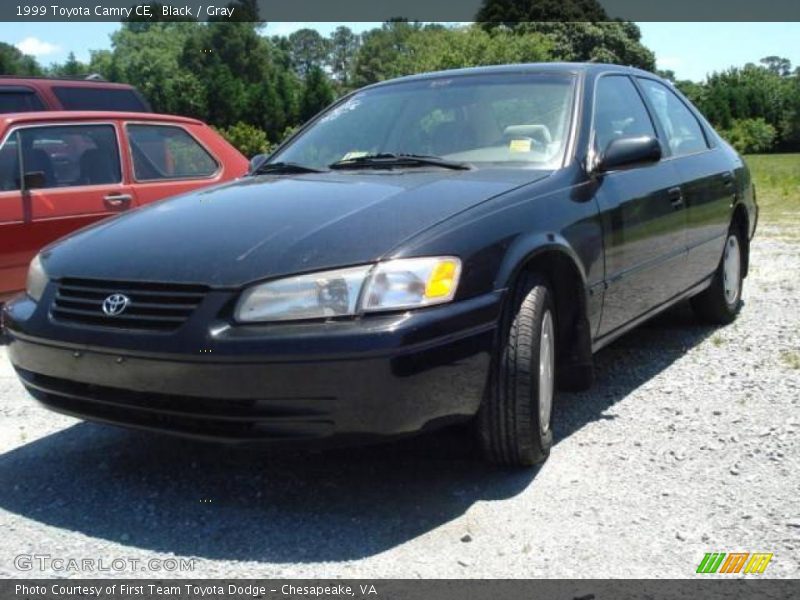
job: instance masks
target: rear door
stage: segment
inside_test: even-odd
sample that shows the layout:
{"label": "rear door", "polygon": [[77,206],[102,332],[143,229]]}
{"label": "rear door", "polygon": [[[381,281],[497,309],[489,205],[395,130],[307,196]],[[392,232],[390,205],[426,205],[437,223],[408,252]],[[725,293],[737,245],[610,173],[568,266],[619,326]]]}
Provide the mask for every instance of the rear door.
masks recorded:
{"label": "rear door", "polygon": [[[604,234],[606,285],[599,336],[611,333],[681,292],[684,284],[682,277],[686,264],[685,224],[686,217],[679,185],[680,179],[671,162],[662,160],[656,163],[603,173],[598,179],[597,199],[603,224]],[[625,74],[610,74],[599,77],[595,84],[595,99],[593,121],[594,151],[600,154],[615,138],[646,136],[657,137],[656,127],[633,81]]]}
{"label": "rear door", "polygon": [[2,237],[0,295],[23,289],[27,264],[42,247],[57,239],[82,227],[132,208],[135,203],[132,188],[124,182],[117,124],[111,122],[68,123],[22,126],[11,131],[0,147],[0,160],[9,162],[2,174],[0,201],[5,207],[0,214],[0,233]]}
{"label": "rear door", "polygon": [[681,180],[682,193],[686,204],[687,214],[687,287],[699,282],[712,273],[717,266],[721,257],[734,201],[734,182],[729,159],[719,148],[713,148],[701,123],[678,95],[666,85],[648,78],[638,78],[641,88],[664,132],[671,160]]}

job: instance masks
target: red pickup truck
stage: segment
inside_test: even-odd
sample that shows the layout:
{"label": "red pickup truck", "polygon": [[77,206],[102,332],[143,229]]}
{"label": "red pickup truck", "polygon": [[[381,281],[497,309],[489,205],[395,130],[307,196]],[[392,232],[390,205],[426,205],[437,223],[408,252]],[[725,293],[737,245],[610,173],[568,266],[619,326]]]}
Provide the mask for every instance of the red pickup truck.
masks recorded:
{"label": "red pickup truck", "polygon": [[43,246],[77,229],[99,220],[156,200],[242,176],[248,170],[248,160],[209,126],[195,119],[149,113],[71,111],[0,114],[0,286],[0,303],[24,289],[28,263]]}

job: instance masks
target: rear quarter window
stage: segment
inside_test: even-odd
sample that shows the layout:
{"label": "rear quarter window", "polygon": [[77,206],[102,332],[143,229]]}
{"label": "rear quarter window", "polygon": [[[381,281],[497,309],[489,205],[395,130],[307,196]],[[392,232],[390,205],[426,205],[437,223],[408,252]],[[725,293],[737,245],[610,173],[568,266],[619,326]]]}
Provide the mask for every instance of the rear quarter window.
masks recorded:
{"label": "rear quarter window", "polygon": [[53,91],[65,110],[100,110],[134,112],[150,112],[149,108],[134,90],[97,87],[82,87],[54,86]]}
{"label": "rear quarter window", "polygon": [[0,113],[25,112],[44,110],[44,105],[32,89],[11,87],[7,86],[0,86]]}
{"label": "rear quarter window", "polygon": [[135,178],[139,181],[146,181],[170,179],[203,178],[213,177],[220,165],[197,140],[181,127],[170,125],[128,124],[127,129],[134,169]]}

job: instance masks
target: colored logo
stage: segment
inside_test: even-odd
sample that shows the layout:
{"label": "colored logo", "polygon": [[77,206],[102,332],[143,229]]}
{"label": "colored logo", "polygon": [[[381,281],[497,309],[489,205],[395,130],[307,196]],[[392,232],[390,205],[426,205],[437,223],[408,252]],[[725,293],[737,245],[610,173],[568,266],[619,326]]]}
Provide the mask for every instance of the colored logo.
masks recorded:
{"label": "colored logo", "polygon": [[763,573],[773,557],[773,553],[744,553],[706,553],[704,557],[697,568],[696,572],[703,574],[712,574],[716,573],[725,574],[736,574],[740,573],[749,574],[759,574]]}

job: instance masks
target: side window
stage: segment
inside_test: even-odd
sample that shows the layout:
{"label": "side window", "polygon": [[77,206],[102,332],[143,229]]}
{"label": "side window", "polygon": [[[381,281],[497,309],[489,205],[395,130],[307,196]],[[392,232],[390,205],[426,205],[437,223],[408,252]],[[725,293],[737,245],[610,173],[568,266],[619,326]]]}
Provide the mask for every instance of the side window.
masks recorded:
{"label": "side window", "polygon": [[639,78],[640,83],[666,133],[669,146],[673,155],[678,156],[699,152],[709,148],[702,128],[696,118],[674,92],[661,83],[649,79]]}
{"label": "side window", "polygon": [[84,87],[71,87],[55,86],[53,91],[65,110],[105,110],[139,112],[149,112],[148,108],[133,90],[127,89],[108,88],[100,86]]}
{"label": "side window", "polygon": [[0,113],[25,112],[44,110],[44,106],[41,101],[32,89],[19,87],[4,86],[0,86]]}
{"label": "side window", "polygon": [[115,131],[112,125],[78,125],[74,126],[51,126],[23,128],[6,140],[0,151],[0,184],[3,190],[19,189],[20,155],[22,160],[22,172],[40,174],[43,188],[56,188],[72,186],[108,184],[121,182],[121,171],[118,145]]}
{"label": "side window", "polygon": [[136,179],[140,181],[185,178],[204,178],[212,176],[218,169],[217,162],[192,136],[179,126],[128,124],[127,128]]}
{"label": "side window", "polygon": [[612,140],[623,137],[656,136],[654,127],[643,101],[633,83],[627,76],[614,75],[602,77],[597,81],[595,101],[594,124],[596,150],[602,152]]}

